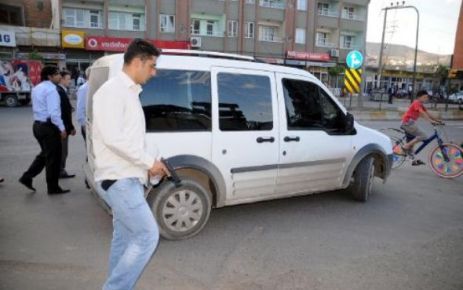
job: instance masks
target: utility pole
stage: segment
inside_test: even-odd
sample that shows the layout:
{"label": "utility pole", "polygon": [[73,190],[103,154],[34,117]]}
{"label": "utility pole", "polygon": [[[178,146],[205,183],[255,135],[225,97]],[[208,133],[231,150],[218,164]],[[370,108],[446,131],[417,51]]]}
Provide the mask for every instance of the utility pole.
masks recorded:
{"label": "utility pole", "polygon": [[382,74],[382,57],[384,44],[385,30],[387,14],[388,10],[401,9],[414,9],[417,14],[417,20],[416,35],[415,46],[414,59],[413,72],[412,93],[410,97],[410,102],[412,102],[416,91],[416,71],[417,57],[418,47],[419,25],[419,13],[418,9],[414,6],[410,5],[406,5],[404,0],[401,5],[397,2],[395,7],[393,2],[391,2],[391,6],[381,9],[385,11],[383,28],[382,37],[379,60],[378,75],[378,83],[379,85],[381,80]]}

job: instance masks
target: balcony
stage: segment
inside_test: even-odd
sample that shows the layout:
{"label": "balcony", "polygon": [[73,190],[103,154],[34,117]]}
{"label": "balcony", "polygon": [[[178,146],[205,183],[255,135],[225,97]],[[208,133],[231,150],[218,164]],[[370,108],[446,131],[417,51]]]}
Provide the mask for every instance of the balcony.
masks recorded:
{"label": "balcony", "polygon": [[339,13],[337,11],[333,10],[328,10],[322,9],[324,10],[318,10],[318,15],[320,16],[333,17],[337,18],[339,15]]}
{"label": "balcony", "polygon": [[352,13],[342,13],[341,18],[344,19],[349,20],[362,21],[366,20],[364,18],[356,14]]}
{"label": "balcony", "polygon": [[225,33],[224,32],[214,31],[209,31],[201,33],[200,31],[194,30],[191,33],[192,36],[202,36],[219,37],[224,37]]}
{"label": "balcony", "polygon": [[330,42],[326,39],[319,39],[316,41],[316,45],[317,47],[332,48],[336,47],[336,45],[334,43]]}

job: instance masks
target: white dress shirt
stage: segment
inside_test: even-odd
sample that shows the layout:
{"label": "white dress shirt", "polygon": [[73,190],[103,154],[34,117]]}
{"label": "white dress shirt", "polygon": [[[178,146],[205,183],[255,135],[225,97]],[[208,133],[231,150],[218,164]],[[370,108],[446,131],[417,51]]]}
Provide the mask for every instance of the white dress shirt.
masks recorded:
{"label": "white dress shirt", "polygon": [[32,105],[34,120],[43,122],[47,122],[49,118],[53,124],[58,127],[60,131],[64,131],[65,129],[63,121],[61,116],[60,97],[58,93],[56,85],[50,81],[43,81],[32,89]]}
{"label": "white dress shirt", "polygon": [[79,88],[76,94],[77,96],[77,107],[76,112],[77,120],[80,125],[82,127],[86,125],[86,104],[88,88],[88,81],[81,86]]}
{"label": "white dress shirt", "polygon": [[[139,99],[139,95],[142,90],[140,85],[136,84],[126,73],[122,72],[106,82],[97,91],[92,98],[93,104],[92,142],[95,156],[95,181],[101,181],[107,179],[115,180],[125,178],[139,178],[142,183],[147,184],[148,171],[154,163],[158,154],[157,149],[148,151],[145,140],[145,119],[141,104]],[[154,156],[148,152],[155,152]]]}

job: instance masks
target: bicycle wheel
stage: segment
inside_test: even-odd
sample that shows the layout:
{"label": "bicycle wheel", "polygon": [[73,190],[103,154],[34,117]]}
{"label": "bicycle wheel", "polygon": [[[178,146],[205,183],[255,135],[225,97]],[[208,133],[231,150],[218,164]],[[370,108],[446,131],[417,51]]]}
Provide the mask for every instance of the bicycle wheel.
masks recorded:
{"label": "bicycle wheel", "polygon": [[402,146],[403,144],[403,142],[401,138],[395,137],[391,137],[390,135],[390,138],[393,150],[393,156],[392,164],[391,168],[394,169],[398,168],[403,165],[406,159],[406,156],[397,154],[394,153],[395,151],[395,147],[398,146]]}
{"label": "bicycle wheel", "polygon": [[[429,156],[429,163],[434,173],[439,176],[443,178],[454,178],[459,176],[463,174],[463,152],[461,148],[454,144],[444,143],[441,151],[441,147],[437,146],[432,150]],[[445,152],[448,157],[448,161],[445,161],[444,154]]]}

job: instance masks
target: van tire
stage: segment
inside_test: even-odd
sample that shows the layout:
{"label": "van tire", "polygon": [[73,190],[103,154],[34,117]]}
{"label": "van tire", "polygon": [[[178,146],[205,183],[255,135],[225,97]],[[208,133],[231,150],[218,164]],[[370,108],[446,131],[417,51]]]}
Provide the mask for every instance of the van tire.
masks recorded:
{"label": "van tire", "polygon": [[14,107],[18,106],[18,100],[17,96],[13,94],[10,94],[5,96],[5,103],[7,107]]}
{"label": "van tire", "polygon": [[373,183],[375,175],[374,157],[368,156],[363,159],[360,162],[357,166],[353,174],[351,183],[347,189],[347,191],[356,201],[367,202],[368,198],[372,192]]}
{"label": "van tire", "polygon": [[164,181],[148,195],[147,200],[156,218],[159,228],[160,235],[164,238],[170,240],[177,240],[186,239],[194,236],[202,230],[208,221],[211,209],[211,195],[200,183],[189,177],[181,177],[181,184],[177,188],[174,183],[169,181]]}

